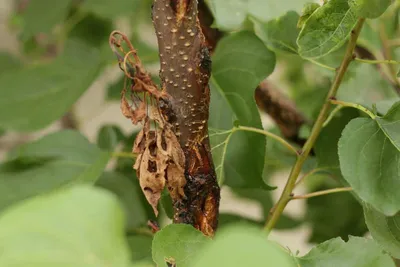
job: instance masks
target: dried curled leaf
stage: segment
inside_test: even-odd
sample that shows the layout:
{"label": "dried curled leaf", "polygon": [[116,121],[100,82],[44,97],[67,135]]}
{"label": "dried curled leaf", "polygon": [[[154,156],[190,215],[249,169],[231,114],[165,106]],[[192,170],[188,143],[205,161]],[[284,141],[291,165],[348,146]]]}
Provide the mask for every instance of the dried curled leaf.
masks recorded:
{"label": "dried curled leaf", "polygon": [[172,199],[179,199],[185,196],[183,189],[186,183],[184,172],[185,156],[175,135],[169,126],[162,129],[150,130],[149,124],[149,120],[147,120],[144,127],[138,135],[134,144],[133,151],[139,154],[133,168],[136,169],[140,185],[145,195],[147,200],[153,208],[156,215],[158,214],[157,206],[163,190],[166,184]]}
{"label": "dried curled leaf", "polygon": [[128,102],[125,97],[125,89],[122,93],[121,102],[121,111],[123,115],[131,120],[133,124],[136,124],[142,121],[147,117],[146,110],[146,104],[147,103],[143,102],[140,103],[138,108],[134,109],[131,108]]}
{"label": "dried curled leaf", "polygon": [[150,205],[152,206],[156,215],[158,215],[157,205],[160,198],[163,190],[165,186],[165,170],[167,166],[167,156],[157,153],[156,136],[155,131],[150,131],[147,135],[146,145],[144,150],[137,159],[136,163],[134,165],[138,175],[140,185],[145,196]]}
{"label": "dried curled leaf", "polygon": [[[133,167],[136,170],[140,185],[147,200],[153,208],[156,215],[158,215],[157,206],[163,191],[166,185],[173,200],[178,200],[185,196],[184,192],[184,188],[186,181],[184,173],[185,161],[185,156],[172,126],[168,121],[174,116],[170,103],[168,94],[163,90],[159,90],[143,67],[135,49],[126,36],[120,32],[114,31],[111,35],[109,40],[111,48],[117,57],[121,70],[125,73],[126,79],[130,84],[128,89],[126,82],[121,95],[121,112],[126,117],[135,125],[140,122],[144,122],[144,127],[136,137],[132,151],[138,156]],[[156,126],[154,130],[150,130],[150,121],[155,122]],[[127,92],[129,93],[130,99],[133,104],[130,105],[127,98]],[[124,50],[124,45],[127,46],[128,51]],[[157,106],[151,106],[156,102]]]}

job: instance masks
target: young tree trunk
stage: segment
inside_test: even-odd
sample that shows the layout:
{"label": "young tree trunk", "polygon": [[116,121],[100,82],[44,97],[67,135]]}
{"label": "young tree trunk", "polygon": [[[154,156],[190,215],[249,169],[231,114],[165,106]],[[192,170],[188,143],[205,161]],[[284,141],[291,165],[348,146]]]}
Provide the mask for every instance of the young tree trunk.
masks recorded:
{"label": "young tree trunk", "polygon": [[190,224],[210,236],[214,235],[218,222],[218,212],[220,196],[220,189],[218,185],[212,159],[208,133],[208,122],[210,97],[209,80],[211,72],[211,61],[207,45],[199,23],[198,14],[198,0],[154,0],[152,16],[158,42],[161,66],[160,71],[160,76],[162,83],[162,89],[166,91],[169,96],[169,102],[160,108],[166,111],[163,115],[170,124],[175,126],[175,133],[177,137],[185,155],[185,172],[186,184],[184,188],[185,197],[174,201],[174,222]]}

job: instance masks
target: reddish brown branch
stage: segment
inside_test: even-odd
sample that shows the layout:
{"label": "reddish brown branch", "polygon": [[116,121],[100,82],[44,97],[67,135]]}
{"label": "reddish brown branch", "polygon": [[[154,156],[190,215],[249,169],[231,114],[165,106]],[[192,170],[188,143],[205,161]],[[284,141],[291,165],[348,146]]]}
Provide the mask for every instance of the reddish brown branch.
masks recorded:
{"label": "reddish brown branch", "polygon": [[263,111],[267,113],[272,118],[279,128],[283,136],[287,139],[300,145],[304,145],[304,141],[299,137],[299,133],[300,129],[303,124],[307,123],[307,121],[303,114],[298,111],[294,103],[287,97],[282,93],[275,88],[269,83],[267,81],[263,81],[257,88],[255,92],[255,96],[256,102],[259,108]]}
{"label": "reddish brown branch", "polygon": [[154,0],[152,17],[158,40],[161,65],[160,75],[163,90],[170,96],[165,104],[167,112],[165,118],[168,123],[175,126],[175,131],[185,155],[185,172],[186,184],[184,190],[186,197],[174,201],[174,207],[175,211],[174,222],[191,224],[207,235],[213,235],[217,227],[220,190],[218,185],[211,155],[208,134],[208,120],[209,114],[210,92],[208,84],[211,70],[211,62],[209,52],[197,15],[198,8],[196,0]]}
{"label": "reddish brown branch", "polygon": [[208,47],[211,52],[213,52],[219,40],[223,37],[223,33],[216,28],[211,27],[214,21],[213,15],[212,14],[204,0],[199,0],[198,8],[199,10],[199,19],[201,28],[206,40]]}

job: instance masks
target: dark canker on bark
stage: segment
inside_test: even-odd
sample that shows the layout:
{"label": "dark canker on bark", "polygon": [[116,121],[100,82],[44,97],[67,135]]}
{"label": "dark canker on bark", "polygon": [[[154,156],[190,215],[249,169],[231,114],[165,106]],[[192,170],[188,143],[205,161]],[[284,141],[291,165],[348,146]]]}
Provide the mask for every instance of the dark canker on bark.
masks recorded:
{"label": "dark canker on bark", "polygon": [[211,61],[206,42],[198,20],[198,12],[197,0],[154,0],[152,17],[158,41],[161,65],[160,72],[162,87],[167,93],[169,98],[162,102],[163,107],[160,107],[166,120],[174,126],[174,131],[178,138],[186,158],[185,167],[185,176],[186,180],[185,193],[186,197],[174,202],[174,222],[190,224],[197,228],[207,235],[213,235],[217,227],[218,221],[218,212],[220,193],[212,160],[208,135],[208,126],[210,91],[208,84],[211,72]]}

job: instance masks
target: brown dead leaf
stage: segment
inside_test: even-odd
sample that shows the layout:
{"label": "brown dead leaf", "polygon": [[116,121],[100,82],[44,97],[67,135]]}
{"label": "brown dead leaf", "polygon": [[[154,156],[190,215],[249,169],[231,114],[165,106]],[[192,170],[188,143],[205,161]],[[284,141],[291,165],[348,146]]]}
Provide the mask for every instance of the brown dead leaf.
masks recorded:
{"label": "brown dead leaf", "polygon": [[185,197],[184,188],[185,184],[186,186],[186,181],[184,173],[180,167],[173,163],[171,165],[171,162],[168,166],[167,171],[167,187],[171,197],[174,200],[181,199],[179,198]]}
{"label": "brown dead leaf", "polygon": [[136,169],[140,185],[145,195],[147,200],[152,207],[156,215],[158,214],[157,206],[163,190],[166,184],[172,199],[176,200],[185,196],[184,191],[184,187],[186,183],[184,172],[185,156],[176,137],[169,126],[164,129],[158,129],[157,132],[150,130],[148,121],[146,121],[145,126],[138,135],[135,141],[133,151],[139,154],[133,168]]}
{"label": "brown dead leaf", "polygon": [[167,162],[168,158],[161,154],[157,153],[156,141],[155,132],[150,132],[146,135],[147,139],[146,142],[146,146],[142,154],[138,157],[134,167],[137,171],[138,176],[140,185],[145,196],[150,205],[152,206],[157,217],[158,211],[157,206],[166,182],[165,177],[165,170],[167,167]]}

